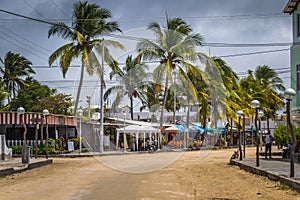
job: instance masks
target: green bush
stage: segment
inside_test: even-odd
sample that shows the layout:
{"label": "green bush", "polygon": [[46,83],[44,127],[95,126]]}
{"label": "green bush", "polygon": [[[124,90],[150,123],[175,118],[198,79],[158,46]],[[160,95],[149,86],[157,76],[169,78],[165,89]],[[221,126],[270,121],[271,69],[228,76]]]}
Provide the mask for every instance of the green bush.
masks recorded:
{"label": "green bush", "polygon": [[[279,124],[277,128],[274,131],[274,141],[279,145],[283,146],[286,142],[286,125],[282,124]],[[300,127],[296,128],[297,127],[293,127],[295,135],[296,135],[297,143],[297,150],[300,146]],[[288,139],[290,144],[292,144],[292,136],[290,130],[288,132]]]}
{"label": "green bush", "polygon": [[15,154],[21,154],[22,152],[22,146],[9,146],[11,147],[8,147],[12,149],[12,153]]}
{"label": "green bush", "polygon": [[71,141],[73,141],[74,145],[75,150],[76,149],[80,148],[79,147],[80,138],[72,138]]}

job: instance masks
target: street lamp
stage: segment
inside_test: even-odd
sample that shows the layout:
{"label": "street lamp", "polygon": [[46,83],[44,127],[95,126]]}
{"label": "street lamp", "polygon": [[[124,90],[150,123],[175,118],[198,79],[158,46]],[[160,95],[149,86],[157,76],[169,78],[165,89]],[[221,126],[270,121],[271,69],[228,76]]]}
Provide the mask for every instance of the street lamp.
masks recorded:
{"label": "street lamp", "polygon": [[123,144],[124,152],[126,152],[126,140],[125,127],[125,120],[126,114],[124,110],[123,114],[124,120],[124,126],[123,139]]}
{"label": "street lamp", "polygon": [[257,100],[253,100],[251,103],[252,108],[255,108],[255,125],[256,131],[255,131],[256,147],[256,165],[258,168],[259,164],[259,140],[257,132],[258,132],[257,122],[258,110],[260,107],[260,102]]}
{"label": "street lamp", "polygon": [[49,118],[47,116],[49,115],[49,111],[46,109],[43,110],[43,115],[45,116],[46,122],[46,159],[48,159],[48,153],[49,155],[48,146],[49,135],[48,128],[48,122],[47,118]]}
{"label": "street lamp", "polygon": [[284,92],[284,96],[287,102],[286,103],[286,108],[287,120],[287,124],[289,127],[292,134],[292,140],[293,142],[290,154],[290,177],[294,177],[294,171],[295,173],[294,164],[294,156],[296,145],[296,137],[293,129],[292,124],[290,117],[290,102],[294,97],[296,94],[295,89],[294,91],[291,87]]}
{"label": "street lamp", "polygon": [[241,145],[242,145],[241,139],[242,140],[240,128],[241,124],[240,126],[240,120],[241,118],[244,114],[242,110],[238,110],[240,111],[237,111],[238,119],[238,126],[239,140],[239,153],[240,155],[239,160],[242,160],[242,149]]}
{"label": "street lamp", "polygon": [[259,134],[260,138],[260,151],[262,151],[262,136],[261,123],[261,119],[264,113],[262,112],[264,111],[260,111],[258,112],[259,118],[259,126],[260,136]]}
{"label": "street lamp", "polygon": [[25,111],[26,110],[22,107],[19,107],[17,110],[17,112],[20,117],[20,121],[24,129],[23,137],[23,141],[22,158],[22,163],[29,163],[29,156],[26,154],[29,153],[27,150],[26,138],[27,128],[24,122],[23,118]]}
{"label": "street lamp", "polygon": [[81,155],[82,148],[82,144],[81,140],[82,136],[82,117],[83,113],[82,109],[79,109],[77,112],[80,118],[80,122],[79,137],[79,152]]}

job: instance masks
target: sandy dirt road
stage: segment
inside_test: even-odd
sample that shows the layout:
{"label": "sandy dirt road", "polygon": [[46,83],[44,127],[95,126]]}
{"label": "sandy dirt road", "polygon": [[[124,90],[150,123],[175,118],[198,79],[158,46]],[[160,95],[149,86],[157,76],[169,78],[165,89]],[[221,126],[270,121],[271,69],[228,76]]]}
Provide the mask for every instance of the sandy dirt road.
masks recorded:
{"label": "sandy dirt road", "polygon": [[[232,149],[223,150],[182,152],[168,153],[146,154],[136,154],[117,156],[109,156],[82,158],[55,158],[53,164],[11,176],[5,177],[0,179],[0,199],[12,200],[17,199],[29,199],[33,200],[42,199],[82,200],[107,199],[141,199],[145,200],[164,199],[268,199],[300,199],[300,194],[292,190],[283,188],[279,183],[271,181],[266,178],[255,175],[245,172],[234,166],[229,165],[229,159],[233,151]],[[247,152],[248,157],[254,156],[254,148]]]}

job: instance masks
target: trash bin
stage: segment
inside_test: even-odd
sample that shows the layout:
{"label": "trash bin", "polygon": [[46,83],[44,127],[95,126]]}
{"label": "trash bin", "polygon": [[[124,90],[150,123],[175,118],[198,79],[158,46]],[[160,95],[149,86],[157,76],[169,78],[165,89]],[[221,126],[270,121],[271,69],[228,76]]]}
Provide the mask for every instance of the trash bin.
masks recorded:
{"label": "trash bin", "polygon": [[27,164],[28,164],[30,159],[29,160],[30,156],[30,146],[26,146],[26,155],[24,155],[25,150],[24,152],[24,145],[22,148],[22,163]]}

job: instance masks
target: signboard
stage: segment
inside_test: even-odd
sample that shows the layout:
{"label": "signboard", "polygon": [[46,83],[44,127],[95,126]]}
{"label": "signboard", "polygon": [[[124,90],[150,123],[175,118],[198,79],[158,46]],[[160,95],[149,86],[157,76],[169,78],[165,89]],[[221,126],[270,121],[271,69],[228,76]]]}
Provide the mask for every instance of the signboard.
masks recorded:
{"label": "signboard", "polygon": [[68,151],[74,151],[74,145],[73,141],[68,141]]}

